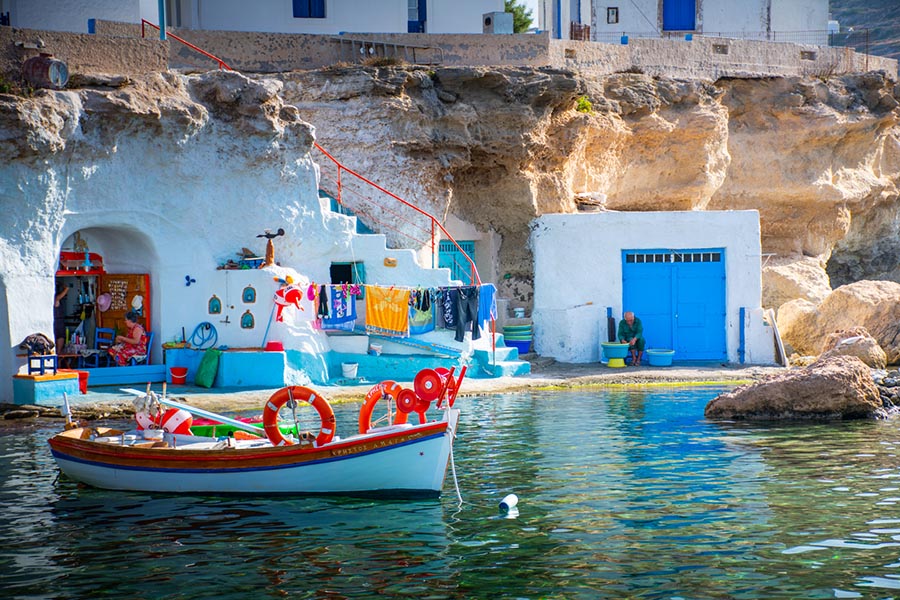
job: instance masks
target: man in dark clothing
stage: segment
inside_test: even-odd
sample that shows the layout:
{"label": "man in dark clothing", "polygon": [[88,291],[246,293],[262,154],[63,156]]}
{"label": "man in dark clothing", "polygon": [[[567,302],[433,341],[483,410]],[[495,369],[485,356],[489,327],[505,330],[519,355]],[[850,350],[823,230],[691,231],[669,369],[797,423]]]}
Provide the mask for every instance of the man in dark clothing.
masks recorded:
{"label": "man in dark clothing", "polygon": [[635,317],[633,312],[624,312],[624,317],[619,323],[617,336],[620,343],[628,343],[633,365],[635,366],[640,364],[645,346],[645,339],[643,335],[643,328],[640,319]]}

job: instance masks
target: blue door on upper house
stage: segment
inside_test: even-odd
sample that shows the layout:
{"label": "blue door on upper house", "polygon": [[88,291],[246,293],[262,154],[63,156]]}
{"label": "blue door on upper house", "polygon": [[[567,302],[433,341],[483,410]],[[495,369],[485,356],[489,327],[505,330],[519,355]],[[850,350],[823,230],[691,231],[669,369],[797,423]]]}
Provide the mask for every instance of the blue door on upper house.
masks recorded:
{"label": "blue door on upper house", "polygon": [[707,249],[623,250],[623,311],[632,311],[642,322],[648,347],[653,348],[675,349],[675,360],[727,360],[725,253],[723,248]]}
{"label": "blue door on upper house", "polygon": [[696,7],[696,0],[663,0],[663,31],[691,31],[695,30]]}
{"label": "blue door on upper house", "polygon": [[451,279],[460,281],[465,285],[472,285],[473,281],[471,265],[465,255],[466,253],[474,262],[475,254],[475,242],[470,240],[468,241],[457,241],[459,248],[451,241],[447,240],[441,240],[439,244],[438,267],[450,269],[451,275]]}
{"label": "blue door on upper house", "polygon": [[426,0],[407,0],[408,10],[408,33],[424,33],[426,20]]}

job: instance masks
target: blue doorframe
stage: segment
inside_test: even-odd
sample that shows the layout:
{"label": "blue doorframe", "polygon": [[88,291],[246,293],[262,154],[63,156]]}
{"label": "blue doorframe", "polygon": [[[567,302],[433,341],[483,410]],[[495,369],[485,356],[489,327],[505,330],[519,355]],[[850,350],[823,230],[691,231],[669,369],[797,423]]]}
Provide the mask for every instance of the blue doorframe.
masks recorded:
{"label": "blue doorframe", "polygon": [[426,0],[407,0],[408,4],[408,33],[424,33],[427,18],[426,7]]}
{"label": "blue doorframe", "polygon": [[[438,268],[448,268],[451,272],[451,279],[460,281],[465,285],[473,285],[471,266],[463,253],[456,246],[452,241],[444,240],[439,241]],[[460,247],[474,262],[475,258],[475,242],[470,240],[468,241],[457,241]]]}
{"label": "blue doorframe", "polygon": [[694,31],[696,27],[696,0],[663,0],[663,31]]}
{"label": "blue doorframe", "polygon": [[675,349],[675,360],[727,360],[725,253],[723,248],[683,249],[622,250],[623,272],[623,311],[632,311],[642,322],[649,347]]}

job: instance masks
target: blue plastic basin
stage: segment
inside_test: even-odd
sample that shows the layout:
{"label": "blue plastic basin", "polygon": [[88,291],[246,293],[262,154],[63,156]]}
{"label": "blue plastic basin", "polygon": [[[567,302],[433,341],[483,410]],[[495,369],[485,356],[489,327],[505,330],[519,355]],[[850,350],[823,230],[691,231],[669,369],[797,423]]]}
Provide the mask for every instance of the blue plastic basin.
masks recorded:
{"label": "blue plastic basin", "polygon": [[605,342],[601,342],[604,355],[607,359],[624,358],[628,355],[629,349],[629,344],[625,343]]}
{"label": "blue plastic basin", "polygon": [[648,358],[650,366],[657,366],[662,367],[667,366],[671,366],[674,354],[674,350],[664,349],[647,349],[645,352]]}

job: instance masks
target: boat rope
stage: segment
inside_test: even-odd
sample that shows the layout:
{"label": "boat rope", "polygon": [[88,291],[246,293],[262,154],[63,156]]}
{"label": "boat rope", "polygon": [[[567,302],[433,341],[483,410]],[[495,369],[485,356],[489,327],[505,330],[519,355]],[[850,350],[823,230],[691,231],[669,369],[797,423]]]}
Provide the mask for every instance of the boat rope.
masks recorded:
{"label": "boat rope", "polygon": [[152,391],[150,391],[143,396],[134,398],[133,403],[136,413],[144,413],[148,414],[155,419],[162,411],[159,399],[156,393]]}
{"label": "boat rope", "polygon": [[453,441],[456,436],[456,432],[454,431],[450,438],[450,456],[451,472],[453,477],[454,485],[457,496],[459,503],[458,509],[462,510],[463,500],[461,494],[456,472],[455,465],[453,446]]}

